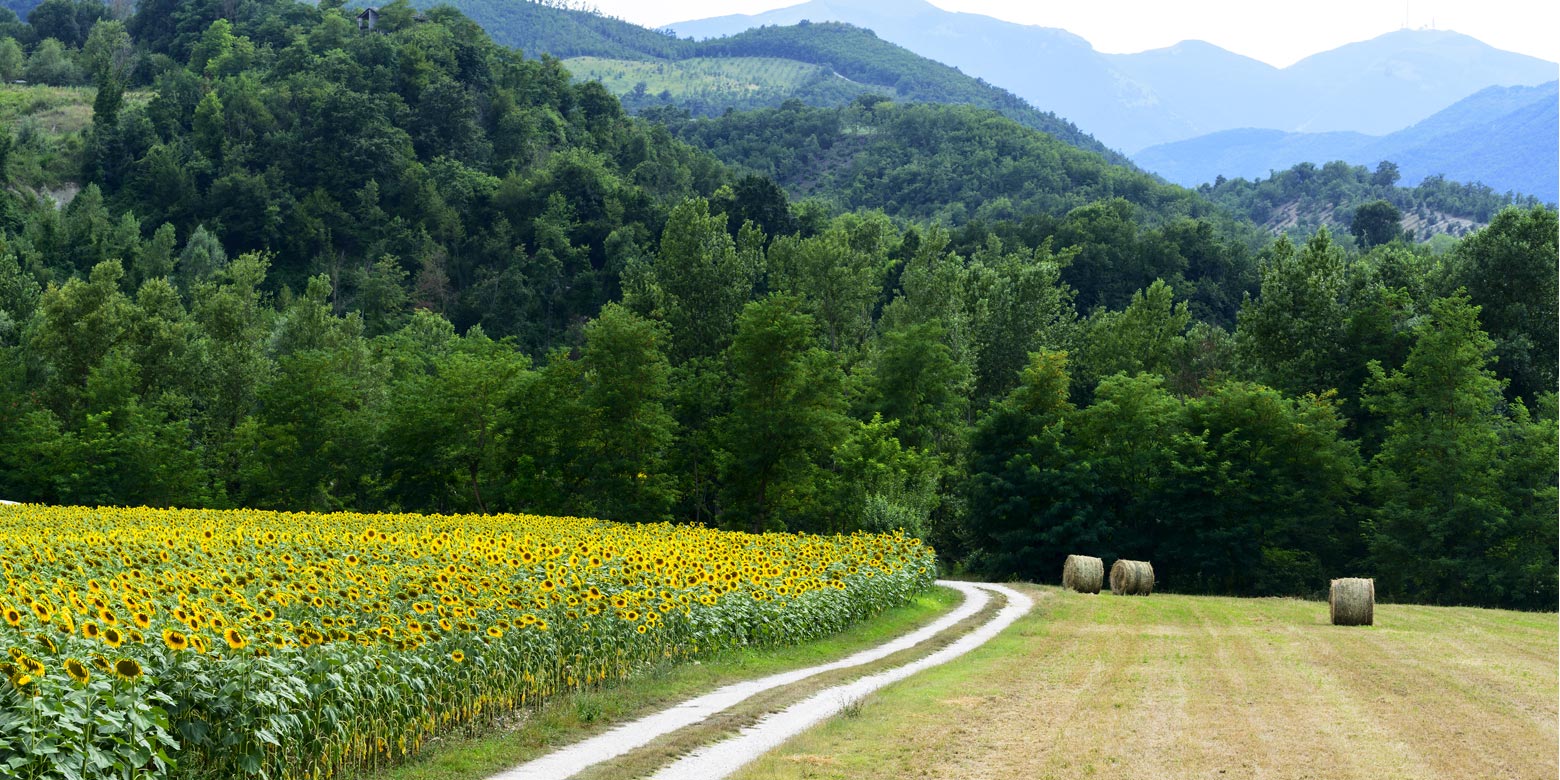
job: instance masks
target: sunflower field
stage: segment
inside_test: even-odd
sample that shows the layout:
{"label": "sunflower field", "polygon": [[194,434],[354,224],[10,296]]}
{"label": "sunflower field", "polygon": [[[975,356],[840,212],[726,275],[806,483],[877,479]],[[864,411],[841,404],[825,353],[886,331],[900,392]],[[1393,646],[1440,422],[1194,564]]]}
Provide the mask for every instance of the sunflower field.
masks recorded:
{"label": "sunflower field", "polygon": [[619,524],[587,519],[523,516],[324,515],[234,511],[12,507],[0,511],[0,776],[22,778],[325,778],[402,759],[440,731],[534,705],[560,692],[629,678],[650,666],[746,647],[795,642],[826,635],[904,600],[932,583],[932,550],[906,535],[749,535],[689,526]]}

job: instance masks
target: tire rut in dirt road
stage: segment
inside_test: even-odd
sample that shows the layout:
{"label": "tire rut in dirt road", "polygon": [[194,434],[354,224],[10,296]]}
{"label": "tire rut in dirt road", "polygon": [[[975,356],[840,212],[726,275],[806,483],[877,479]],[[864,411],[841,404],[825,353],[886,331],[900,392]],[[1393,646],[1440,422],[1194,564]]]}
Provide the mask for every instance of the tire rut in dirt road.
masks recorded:
{"label": "tire rut in dirt road", "polygon": [[1030,597],[1004,586],[982,584],[971,586],[998,593],[1006,598],[1007,603],[993,618],[946,647],[908,664],[827,689],[782,711],[766,717],[736,736],[695,751],[653,775],[652,780],[721,780],[762,755],[813,726],[837,714],[852,703],[886,686],[924,670],[953,660],[984,644],[1030,611],[1034,603]]}

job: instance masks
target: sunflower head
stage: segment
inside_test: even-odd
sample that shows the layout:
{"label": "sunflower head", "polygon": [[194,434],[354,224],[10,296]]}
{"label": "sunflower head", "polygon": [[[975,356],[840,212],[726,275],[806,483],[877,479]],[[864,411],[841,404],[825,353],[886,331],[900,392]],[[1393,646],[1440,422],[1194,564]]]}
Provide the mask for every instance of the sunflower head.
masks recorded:
{"label": "sunflower head", "polygon": [[223,637],[230,649],[237,650],[243,649],[248,643],[244,636],[236,629],[230,627],[225,630]]}
{"label": "sunflower head", "polygon": [[84,663],[71,657],[64,662],[64,667],[68,675],[77,683],[84,685],[90,681],[91,675],[90,671]]}
{"label": "sunflower head", "polygon": [[30,657],[24,656],[17,661],[19,667],[26,673],[36,678],[40,678],[45,675],[46,667],[41,661]]}
{"label": "sunflower head", "polygon": [[105,643],[114,648],[120,647],[124,643],[124,638],[116,628],[112,627],[103,629],[102,638]]}
{"label": "sunflower head", "polygon": [[459,650],[451,652],[451,658],[457,663],[463,663],[465,659],[465,656],[463,652]]}
{"label": "sunflower head", "polygon": [[182,651],[188,648],[190,643],[188,637],[182,633],[171,629],[165,629],[162,633],[162,637],[165,644],[171,649],[175,651]]}
{"label": "sunflower head", "polygon": [[112,667],[114,675],[120,679],[126,681],[133,681],[137,679],[141,676],[143,670],[137,661],[131,658],[121,658],[114,662]]}

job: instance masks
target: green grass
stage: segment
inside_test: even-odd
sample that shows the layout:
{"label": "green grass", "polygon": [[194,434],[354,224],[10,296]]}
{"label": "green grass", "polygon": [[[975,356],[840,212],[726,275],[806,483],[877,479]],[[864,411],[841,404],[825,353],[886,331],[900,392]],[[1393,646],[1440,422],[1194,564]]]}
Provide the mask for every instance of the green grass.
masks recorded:
{"label": "green grass", "polygon": [[733,682],[828,662],[881,643],[936,619],[962,601],[956,591],[938,586],[909,602],[832,637],[791,647],[736,652],[695,665],[671,665],[652,669],[636,680],[595,690],[561,696],[536,710],[524,710],[490,728],[455,734],[429,744],[421,755],[409,763],[372,774],[357,776],[361,780],[477,780],[622,723]]}
{"label": "green grass", "polygon": [[1557,773],[1557,616],[1481,609],[1377,604],[1375,627],[1334,627],[1324,602],[1155,595],[1148,598],[1080,595],[1039,588],[1037,610],[971,654],[878,692],[850,718],[836,718],[803,735],[734,776],[742,780],[821,778],[983,777],[992,780],[1096,778],[1380,778],[1555,777]]}
{"label": "green grass", "polygon": [[[0,124],[8,129],[16,143],[8,167],[9,180],[13,183],[36,189],[58,189],[79,177],[83,145],[82,134],[92,123],[95,88],[0,84]],[[145,105],[151,98],[150,92],[127,92],[125,96],[125,109]]]}
{"label": "green grass", "polygon": [[708,98],[727,97],[749,98],[763,95],[795,92],[812,80],[829,75],[827,69],[819,66],[786,59],[763,57],[697,58],[676,61],[641,61],[592,57],[577,57],[564,61],[564,66],[579,80],[598,80],[614,95],[626,95],[643,83],[647,94],[656,95],[666,91],[676,100],[692,96]]}

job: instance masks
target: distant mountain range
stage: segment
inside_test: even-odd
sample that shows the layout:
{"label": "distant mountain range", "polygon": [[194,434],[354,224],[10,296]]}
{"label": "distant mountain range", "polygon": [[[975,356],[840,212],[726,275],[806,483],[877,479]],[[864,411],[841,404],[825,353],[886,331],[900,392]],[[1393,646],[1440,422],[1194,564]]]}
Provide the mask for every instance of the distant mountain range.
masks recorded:
{"label": "distant mountain range", "polygon": [[1414,186],[1428,176],[1439,174],[1456,181],[1484,184],[1498,191],[1532,195],[1550,203],[1560,199],[1560,93],[1553,81],[1538,87],[1490,87],[1408,128],[1381,137],[1354,133],[1290,133],[1274,130],[1247,129],[1226,131],[1146,149],[1133,156],[1139,165],[1187,187],[1215,181],[1216,177],[1257,179],[1303,162],[1323,163],[1338,160],[1371,167],[1383,159],[1397,163],[1405,185]]}
{"label": "distant mountain range", "polygon": [[1064,30],[1017,24],[975,14],[948,12],[921,0],[814,0],[803,4],[756,15],[726,16],[669,25],[677,34],[700,39],[729,35],[758,26],[834,20],[874,30],[880,37],[1009,90],[1039,108],[1072,121],[1109,146],[1130,152],[1225,130],[1260,127],[1291,132],[1343,131],[1385,136],[1421,120],[1489,86],[1534,86],[1560,78],[1560,64],[1495,49],[1467,36],[1447,31],[1403,30],[1312,56],[1283,70],[1200,41],[1188,41],[1169,48],[1129,55],[1102,54],[1083,39]]}

